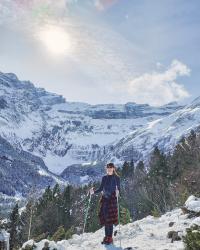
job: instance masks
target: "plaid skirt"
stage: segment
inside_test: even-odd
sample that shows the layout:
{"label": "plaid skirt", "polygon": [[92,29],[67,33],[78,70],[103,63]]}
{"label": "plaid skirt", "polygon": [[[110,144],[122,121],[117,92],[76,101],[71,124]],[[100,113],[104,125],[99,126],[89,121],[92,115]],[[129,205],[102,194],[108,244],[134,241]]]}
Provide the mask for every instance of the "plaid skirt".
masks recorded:
{"label": "plaid skirt", "polygon": [[118,223],[118,212],[117,199],[116,194],[114,191],[110,197],[111,198],[106,198],[102,195],[99,202],[100,202],[100,207],[98,215],[100,222],[101,225],[110,225],[114,224],[117,225]]}

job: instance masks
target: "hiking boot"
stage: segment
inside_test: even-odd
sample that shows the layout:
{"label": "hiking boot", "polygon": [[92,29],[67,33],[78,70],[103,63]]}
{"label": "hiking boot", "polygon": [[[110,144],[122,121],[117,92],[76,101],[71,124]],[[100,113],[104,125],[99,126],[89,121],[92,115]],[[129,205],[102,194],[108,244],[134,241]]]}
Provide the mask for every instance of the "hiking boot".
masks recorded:
{"label": "hiking boot", "polygon": [[105,242],[106,245],[113,244],[113,240],[112,236],[107,236],[106,243]]}
{"label": "hiking boot", "polygon": [[100,243],[102,244],[106,244],[106,243],[108,239],[107,240],[108,236],[106,236],[102,239],[104,240]]}

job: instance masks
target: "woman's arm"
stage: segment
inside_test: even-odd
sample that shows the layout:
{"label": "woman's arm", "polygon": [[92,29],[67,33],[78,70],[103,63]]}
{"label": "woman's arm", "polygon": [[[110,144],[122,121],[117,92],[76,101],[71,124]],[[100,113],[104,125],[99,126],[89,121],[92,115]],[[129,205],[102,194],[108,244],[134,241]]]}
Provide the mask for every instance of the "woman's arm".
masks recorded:
{"label": "woman's arm", "polygon": [[105,176],[103,176],[100,187],[96,190],[95,189],[94,194],[98,193],[102,191],[103,191],[104,184]]}

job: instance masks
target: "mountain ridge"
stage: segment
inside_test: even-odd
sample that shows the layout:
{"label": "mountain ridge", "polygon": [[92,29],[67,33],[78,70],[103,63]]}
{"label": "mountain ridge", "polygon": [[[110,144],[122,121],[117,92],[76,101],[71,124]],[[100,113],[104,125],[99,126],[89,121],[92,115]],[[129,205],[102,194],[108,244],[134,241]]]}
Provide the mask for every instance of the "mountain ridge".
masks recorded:
{"label": "mountain ridge", "polygon": [[124,104],[102,104],[92,105],[85,103],[67,102],[63,96],[48,92],[43,88],[36,88],[30,81],[20,81],[17,76],[11,73],[6,74],[0,73],[0,82],[1,104],[3,108],[0,111],[0,123],[1,125],[0,134],[13,145],[21,147],[26,151],[30,152],[42,158],[50,170],[57,174],[62,172],[67,167],[76,164],[98,161],[112,148],[112,144],[116,142],[131,132],[141,127],[146,123],[161,117],[168,115],[183,107],[175,103],[171,103],[162,107],[152,107],[147,104],[137,104],[133,102]]}
{"label": "mountain ridge", "polygon": [[141,160],[148,162],[148,156],[156,145],[165,151],[172,150],[177,141],[192,128],[197,129],[200,120],[198,114],[198,97],[195,102],[185,105],[180,105],[176,102],[172,102],[159,107],[152,107],[147,104],[137,104],[134,102],[128,102],[124,104],[98,104],[94,105],[81,102],[69,102],[61,95],[49,92],[42,88],[35,87],[30,81],[20,81],[14,73],[0,73],[0,135],[15,147],[31,153],[41,158],[50,171],[64,178],[74,184],[83,184],[101,175],[104,170],[104,166],[107,161],[112,161],[120,167],[125,160],[134,160],[134,162]]}

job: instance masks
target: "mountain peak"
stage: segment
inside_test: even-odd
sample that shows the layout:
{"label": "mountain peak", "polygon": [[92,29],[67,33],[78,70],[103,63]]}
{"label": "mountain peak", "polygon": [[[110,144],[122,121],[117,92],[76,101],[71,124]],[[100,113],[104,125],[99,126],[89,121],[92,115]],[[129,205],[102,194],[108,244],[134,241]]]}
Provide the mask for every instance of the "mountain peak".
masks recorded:
{"label": "mountain peak", "polygon": [[197,106],[195,105],[200,105],[200,96],[196,97],[191,103],[192,107],[194,105]]}
{"label": "mountain peak", "polygon": [[174,102],[171,102],[165,105],[169,106],[172,106],[179,105],[177,101],[172,101]]}
{"label": "mountain peak", "polygon": [[12,80],[17,81],[19,81],[18,77],[13,73],[5,73],[6,76]]}

